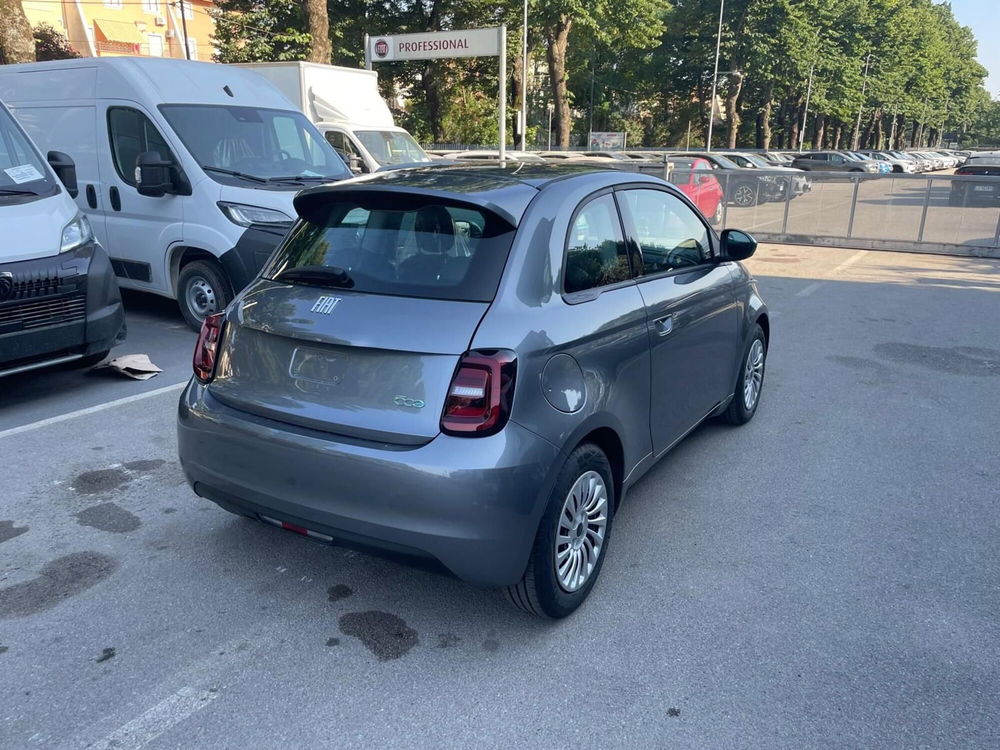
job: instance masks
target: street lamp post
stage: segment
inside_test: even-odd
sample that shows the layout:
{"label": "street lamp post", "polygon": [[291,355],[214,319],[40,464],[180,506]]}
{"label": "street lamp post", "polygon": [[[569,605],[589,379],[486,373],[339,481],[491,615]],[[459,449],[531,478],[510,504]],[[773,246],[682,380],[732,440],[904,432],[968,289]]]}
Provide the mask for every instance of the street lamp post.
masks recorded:
{"label": "street lamp post", "polygon": [[185,59],[190,60],[190,47],[187,30],[185,8],[185,0],[179,0],[179,4],[182,21],[182,25],[184,40]]}
{"label": "street lamp post", "polygon": [[723,20],[724,8],[724,4],[725,0],[720,0],[720,8],[715,57],[710,106],[708,132],[706,150],[711,152],[712,144],[712,137],[714,120],[715,104],[717,93],[717,86],[719,62],[721,43],[721,32]]}
{"label": "street lamp post", "polygon": [[801,153],[803,149],[806,126],[813,82],[813,78],[815,66],[815,61],[811,66],[807,89],[807,93],[799,137],[798,151]]}
{"label": "street lamp post", "polygon": [[865,95],[870,63],[872,52],[867,55],[861,94],[861,103],[858,114],[854,136],[852,140],[852,150],[856,150],[859,148],[860,130],[861,122],[865,101],[864,99]]}

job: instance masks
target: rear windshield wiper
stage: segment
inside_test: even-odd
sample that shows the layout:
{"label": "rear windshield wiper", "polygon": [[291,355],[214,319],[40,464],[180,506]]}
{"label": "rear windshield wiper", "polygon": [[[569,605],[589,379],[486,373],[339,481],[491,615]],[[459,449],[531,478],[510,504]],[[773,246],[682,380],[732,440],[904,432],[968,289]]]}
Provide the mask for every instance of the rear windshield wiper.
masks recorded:
{"label": "rear windshield wiper", "polygon": [[312,265],[285,269],[274,277],[274,281],[283,281],[298,282],[303,284],[321,286],[348,288],[354,287],[355,283],[346,269],[333,266],[317,266]]}
{"label": "rear windshield wiper", "polygon": [[268,183],[267,179],[241,172],[212,166],[200,165],[203,170],[207,172],[212,172],[231,176],[262,184]]}

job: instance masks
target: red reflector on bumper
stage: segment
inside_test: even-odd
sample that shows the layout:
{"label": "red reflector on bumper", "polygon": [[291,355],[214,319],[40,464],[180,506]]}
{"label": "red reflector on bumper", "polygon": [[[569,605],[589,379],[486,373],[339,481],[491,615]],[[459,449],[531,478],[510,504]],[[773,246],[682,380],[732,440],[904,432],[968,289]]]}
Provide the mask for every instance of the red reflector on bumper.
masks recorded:
{"label": "red reflector on bumper", "polygon": [[309,533],[307,529],[303,527],[292,524],[288,522],[283,521],[281,524],[282,528],[289,530],[302,535],[308,535]]}

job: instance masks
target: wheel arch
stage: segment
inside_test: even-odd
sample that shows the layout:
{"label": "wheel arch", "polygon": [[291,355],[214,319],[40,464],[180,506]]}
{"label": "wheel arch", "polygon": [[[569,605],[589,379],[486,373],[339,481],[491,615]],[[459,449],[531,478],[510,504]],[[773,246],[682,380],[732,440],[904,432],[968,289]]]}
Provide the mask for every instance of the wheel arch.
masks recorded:
{"label": "wheel arch", "polygon": [[171,250],[168,268],[171,294],[176,298],[178,293],[177,285],[181,269],[190,263],[198,260],[209,261],[218,267],[226,281],[230,283],[228,275],[218,257],[211,252],[200,247],[188,245],[178,245]]}
{"label": "wheel arch", "polygon": [[609,426],[602,426],[590,431],[577,442],[573,449],[585,443],[592,443],[598,446],[608,459],[611,468],[614,487],[615,502],[613,512],[616,512],[621,503],[625,475],[624,458],[624,448],[617,432]]}

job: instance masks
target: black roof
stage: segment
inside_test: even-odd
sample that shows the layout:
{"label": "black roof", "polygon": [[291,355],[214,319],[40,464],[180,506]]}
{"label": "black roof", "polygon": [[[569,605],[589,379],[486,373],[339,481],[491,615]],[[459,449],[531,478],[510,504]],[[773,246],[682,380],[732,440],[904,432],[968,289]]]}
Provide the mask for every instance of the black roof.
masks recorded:
{"label": "black roof", "polygon": [[556,181],[598,173],[634,174],[601,165],[581,164],[548,164],[521,162],[511,162],[502,166],[498,163],[478,165],[474,164],[446,165],[385,171],[341,182],[319,186],[302,191],[295,199],[295,206],[300,215],[305,215],[320,204],[323,198],[334,198],[340,193],[355,195],[397,193],[402,195],[435,197],[482,207],[496,213],[515,225],[532,199],[543,187]]}

